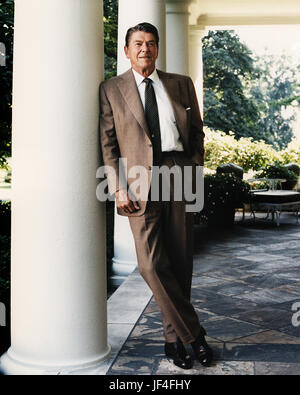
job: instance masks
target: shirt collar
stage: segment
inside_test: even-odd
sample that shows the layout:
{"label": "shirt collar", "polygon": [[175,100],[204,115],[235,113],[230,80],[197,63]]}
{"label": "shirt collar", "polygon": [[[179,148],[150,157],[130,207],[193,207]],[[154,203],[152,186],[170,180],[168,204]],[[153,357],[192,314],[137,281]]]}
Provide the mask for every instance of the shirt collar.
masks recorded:
{"label": "shirt collar", "polygon": [[[133,69],[132,70],[138,87],[140,86],[145,78],[145,77],[140,74]],[[160,80],[156,69],[155,68],[152,74],[148,76],[148,78],[153,80],[154,83],[159,84],[160,82]]]}

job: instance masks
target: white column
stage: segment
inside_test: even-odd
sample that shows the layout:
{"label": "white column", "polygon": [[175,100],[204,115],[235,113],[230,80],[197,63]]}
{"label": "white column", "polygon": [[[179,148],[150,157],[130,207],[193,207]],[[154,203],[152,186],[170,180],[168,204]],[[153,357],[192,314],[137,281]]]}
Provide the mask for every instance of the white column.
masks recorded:
{"label": "white column", "polygon": [[189,13],[188,8],[191,0],[166,0],[166,59],[167,71],[181,74],[188,75],[189,71],[189,33],[188,27],[189,21]]}
{"label": "white column", "polygon": [[[126,32],[131,27],[139,23],[144,22],[152,23],[158,29],[160,38],[159,45],[159,56],[156,64],[158,69],[165,70],[165,36],[165,0],[119,0],[118,40],[118,74],[123,73],[131,67],[129,60],[125,57],[124,50]],[[137,261],[133,237],[129,224],[128,218],[120,216],[116,212],[115,218],[113,272],[117,283],[119,276],[125,276],[132,272],[137,265]]]}
{"label": "white column", "polygon": [[124,52],[125,38],[128,28],[132,27],[139,23],[146,22],[153,24],[158,29],[160,38],[159,47],[159,56],[156,63],[158,69],[165,70],[166,66],[166,58],[165,49],[166,43],[165,39],[166,35],[166,29],[165,16],[166,4],[165,0],[119,0],[118,17],[118,74],[121,74],[130,68],[130,61],[125,57]]}
{"label": "white column", "polygon": [[189,29],[189,74],[192,79],[194,83],[198,98],[200,110],[203,117],[203,72],[202,49],[202,39],[205,35],[206,31],[205,32],[205,27],[194,26],[190,26]]}
{"label": "white column", "polygon": [[11,274],[12,298],[12,346],[1,360],[1,370],[8,374],[53,374],[94,365],[106,358],[110,350],[107,344],[106,301],[105,235],[105,208],[96,199],[96,170],[98,166],[98,87],[103,76],[102,13],[102,0],[15,0],[14,82],[13,93],[13,138],[12,243],[12,270]]}
{"label": "white column", "polygon": [[114,256],[112,260],[112,273],[111,281],[113,285],[118,285],[134,270],[137,265],[137,259],[133,237],[129,223],[128,217],[118,215],[115,205],[114,228]]}

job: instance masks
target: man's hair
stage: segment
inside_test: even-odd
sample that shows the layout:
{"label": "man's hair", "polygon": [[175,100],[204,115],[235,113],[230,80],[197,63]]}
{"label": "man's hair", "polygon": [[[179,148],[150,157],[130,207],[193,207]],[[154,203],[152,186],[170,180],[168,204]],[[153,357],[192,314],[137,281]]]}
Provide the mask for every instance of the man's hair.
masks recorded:
{"label": "man's hair", "polygon": [[148,33],[152,33],[153,34],[155,38],[156,43],[157,47],[159,43],[159,36],[157,28],[153,25],[149,23],[145,22],[141,23],[140,23],[128,29],[126,35],[125,39],[125,43],[126,47],[128,47],[131,36],[134,32],[141,31]]}

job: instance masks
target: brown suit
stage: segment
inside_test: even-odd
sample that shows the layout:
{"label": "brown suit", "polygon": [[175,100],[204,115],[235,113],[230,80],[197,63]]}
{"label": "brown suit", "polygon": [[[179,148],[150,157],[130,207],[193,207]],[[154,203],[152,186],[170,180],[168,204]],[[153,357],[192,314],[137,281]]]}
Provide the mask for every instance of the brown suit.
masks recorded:
{"label": "brown suit", "polygon": [[[100,121],[102,152],[104,164],[113,167],[117,175],[117,185],[119,181],[119,172],[118,161],[119,157],[128,158],[128,169],[135,165],[142,165],[149,171],[148,184],[148,192],[151,184],[151,170],[153,155],[150,134],[146,122],[143,108],[133,74],[131,69],[123,74],[102,83],[100,87],[101,113]],[[158,74],[167,92],[173,108],[177,125],[186,154],[197,164],[202,165],[204,152],[202,122],[199,111],[196,95],[192,81],[189,77],[175,74],[167,73],[158,70]],[[144,214],[148,194],[143,201],[139,201],[141,210],[130,215],[135,216]],[[110,194],[114,194],[119,187],[115,188],[108,177]],[[128,179],[129,186],[133,180]],[[122,215],[129,215],[124,213],[118,212]]]}
{"label": "brown suit", "polygon": [[[129,216],[130,224],[134,237],[140,272],[152,290],[156,301],[160,307],[163,315],[164,331],[167,341],[172,342],[179,336],[184,343],[191,343],[204,330],[199,323],[198,318],[189,300],[190,296],[192,269],[192,213],[185,213],[185,201],[157,202],[147,201],[151,185],[151,171],[153,160],[153,153],[150,135],[145,118],[143,107],[131,68],[125,73],[102,83],[100,87],[100,125],[102,156],[104,164],[113,167],[117,176],[117,185],[113,185],[113,179],[108,175],[109,192],[113,194],[128,183],[129,187],[133,180],[129,178],[125,182],[119,171],[119,165],[118,161],[120,157],[127,159],[127,170],[136,165],[144,166],[148,171],[146,194],[138,202],[141,209],[131,214],[126,214],[119,209],[119,214]],[[184,148],[184,153],[179,153],[164,154],[162,165],[173,166],[175,161],[182,168],[186,165],[197,164],[202,166],[204,152],[202,123],[195,91],[193,83],[189,77],[175,74],[166,73],[158,70],[159,77],[164,86],[172,105],[181,141]]]}

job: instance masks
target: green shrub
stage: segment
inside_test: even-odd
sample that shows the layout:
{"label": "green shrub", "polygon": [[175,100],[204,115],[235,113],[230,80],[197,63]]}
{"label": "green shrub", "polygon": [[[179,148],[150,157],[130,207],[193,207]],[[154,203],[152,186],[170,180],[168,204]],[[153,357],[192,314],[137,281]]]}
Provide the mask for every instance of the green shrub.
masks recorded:
{"label": "green shrub", "polygon": [[264,167],[261,171],[256,174],[256,178],[275,178],[273,179],[279,178],[288,180],[292,181],[296,181],[298,178],[296,174],[292,171],[288,169],[283,165],[277,162],[273,163],[275,164],[269,164]]}
{"label": "green shrub", "polygon": [[252,141],[252,138],[241,138],[238,142],[237,146],[234,151],[233,162],[237,164],[243,168],[246,172],[250,170],[258,170],[269,163],[281,159],[280,153],[278,152],[271,146],[262,141]]}
{"label": "green shrub", "polygon": [[295,138],[289,143],[286,149],[281,152],[282,160],[282,162],[283,164],[294,163],[294,162],[300,164],[300,139]]}
{"label": "green shrub", "polygon": [[216,169],[219,165],[228,163],[233,161],[233,155],[232,157],[233,150],[237,143],[237,140],[235,140],[234,135],[228,135],[223,132],[214,132],[205,127],[205,167],[212,169]]}
{"label": "green shrub", "polygon": [[268,163],[281,160],[281,153],[277,151],[271,146],[262,141],[255,141],[251,138],[242,138],[237,140],[232,132],[228,135],[223,132],[215,132],[205,128],[205,167],[212,169],[216,169],[219,165],[231,162],[242,167],[245,172],[252,170],[258,170],[267,165]]}
{"label": "green shrub", "polygon": [[229,210],[234,209],[241,206],[243,202],[248,201],[249,195],[250,185],[246,182],[238,178],[232,173],[222,173],[220,174],[208,174],[204,176],[204,207],[199,216],[199,220],[203,222],[209,222],[213,219],[217,220],[217,217]]}
{"label": "green shrub", "polygon": [[286,181],[282,183],[278,182],[278,186],[274,185],[275,186],[281,188],[285,190],[290,190],[294,188],[295,187],[297,183],[298,177],[292,170],[290,170],[285,166],[278,162],[273,163],[275,164],[269,164],[262,169],[261,171],[256,174],[256,178],[282,179],[285,179]]}

